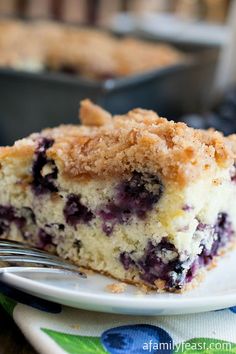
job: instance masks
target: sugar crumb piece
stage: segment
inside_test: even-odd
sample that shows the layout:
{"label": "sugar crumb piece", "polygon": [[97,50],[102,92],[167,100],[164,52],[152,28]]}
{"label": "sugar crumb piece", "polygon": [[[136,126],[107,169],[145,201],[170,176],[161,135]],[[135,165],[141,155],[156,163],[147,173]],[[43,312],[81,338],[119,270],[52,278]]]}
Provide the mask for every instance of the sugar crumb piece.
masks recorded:
{"label": "sugar crumb piece", "polygon": [[137,295],[142,295],[146,294],[145,295],[149,293],[149,289],[146,285],[142,284],[137,286],[139,287],[138,288]]}
{"label": "sugar crumb piece", "polygon": [[157,291],[160,292],[164,292],[166,283],[164,280],[158,279],[154,281],[155,286],[157,287]]}
{"label": "sugar crumb piece", "polygon": [[106,286],[106,290],[109,292],[114,293],[123,293],[125,290],[127,286],[127,284],[123,283],[111,283],[113,284],[109,284]]}
{"label": "sugar crumb piece", "polygon": [[211,263],[210,264],[207,269],[209,270],[212,269],[216,268],[218,264],[217,259],[213,259]]}

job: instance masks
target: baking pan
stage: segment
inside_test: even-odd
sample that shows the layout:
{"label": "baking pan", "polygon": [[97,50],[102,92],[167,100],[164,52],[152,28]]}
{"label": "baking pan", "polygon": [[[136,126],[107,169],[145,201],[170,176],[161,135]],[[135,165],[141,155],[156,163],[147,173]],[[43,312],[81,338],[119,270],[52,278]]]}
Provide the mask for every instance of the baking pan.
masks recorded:
{"label": "baking pan", "polygon": [[217,56],[216,50],[198,50],[184,62],[172,66],[133,76],[123,78],[106,80],[102,82],[89,80],[66,74],[49,72],[37,73],[22,72],[9,69],[0,69],[0,145],[12,144],[15,140],[46,127],[52,127],[59,124],[66,123],[76,124],[78,120],[78,113],[79,101],[85,98],[89,98],[114,114],[124,113],[135,107],[141,107],[157,111],[160,115],[175,119],[190,112],[200,113],[203,108],[205,99],[207,97],[212,84]]}

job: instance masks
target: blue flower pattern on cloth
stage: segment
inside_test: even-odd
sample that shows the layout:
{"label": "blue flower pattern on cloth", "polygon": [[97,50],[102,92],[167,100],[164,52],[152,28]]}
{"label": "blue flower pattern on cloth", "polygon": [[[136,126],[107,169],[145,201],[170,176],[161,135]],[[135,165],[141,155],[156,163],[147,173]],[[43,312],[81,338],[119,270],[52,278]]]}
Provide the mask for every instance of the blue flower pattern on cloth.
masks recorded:
{"label": "blue flower pattern on cloth", "polygon": [[27,305],[42,311],[55,314],[61,313],[62,309],[61,305],[53,302],[36,297],[14,288],[0,281],[0,292],[5,295],[9,297],[17,302]]}
{"label": "blue flower pattern on cloth", "polygon": [[[116,327],[108,330],[103,333],[101,337],[101,341],[104,347],[109,353],[114,354],[138,354],[151,353],[172,354],[173,343],[172,339],[168,333],[163,329],[159,327],[145,324],[138,324],[136,325],[131,325]],[[159,347],[160,343],[163,345]]]}
{"label": "blue flower pattern on cloth", "polygon": [[231,307],[228,309],[232,312],[236,314],[236,306],[232,307]]}

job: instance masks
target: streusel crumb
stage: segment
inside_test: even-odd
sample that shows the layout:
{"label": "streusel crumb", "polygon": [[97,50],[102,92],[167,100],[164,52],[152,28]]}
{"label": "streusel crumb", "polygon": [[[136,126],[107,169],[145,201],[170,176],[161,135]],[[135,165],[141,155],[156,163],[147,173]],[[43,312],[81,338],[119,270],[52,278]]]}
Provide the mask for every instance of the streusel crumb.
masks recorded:
{"label": "streusel crumb", "polygon": [[113,284],[109,284],[106,286],[106,290],[109,292],[114,293],[123,293],[125,290],[127,286],[127,284],[123,283],[111,283]]}
{"label": "streusel crumb", "polygon": [[211,173],[218,167],[227,167],[235,156],[233,149],[233,139],[228,139],[218,132],[210,130],[206,131],[197,130],[189,127],[183,123],[177,123],[158,116],[155,112],[141,109],[134,109],[125,115],[115,116],[111,120],[109,115],[95,106],[88,100],[81,102],[82,110],[82,118],[84,122],[89,121],[89,125],[92,125],[91,118],[96,117],[94,125],[98,124],[97,119],[98,115],[101,119],[99,124],[104,124],[99,127],[60,127],[43,133],[48,134],[55,138],[55,143],[49,151],[50,157],[61,161],[64,167],[64,172],[70,177],[77,177],[85,174],[102,178],[117,175],[129,175],[131,171],[135,170],[159,175],[162,179],[184,185],[198,179],[199,175]]}
{"label": "streusel crumb", "polygon": [[236,156],[236,140],[233,136],[226,138],[219,132],[211,130],[204,131],[191,128],[183,123],[176,123],[160,117],[153,111],[141,109],[135,109],[124,115],[116,115],[111,119],[110,114],[88,100],[81,101],[81,114],[82,120],[87,126],[63,125],[57,128],[44,130],[41,134],[33,134],[28,138],[17,141],[13,147],[0,148],[0,158],[11,157],[32,156],[38,138],[44,136],[54,140],[53,146],[47,150],[47,156],[60,165],[60,169],[67,178],[83,177],[84,176],[102,179],[117,176],[128,176],[134,171],[156,175],[166,182],[170,181],[183,186],[197,180],[204,175],[215,173],[217,168],[228,168]]}
{"label": "streusel crumb", "polygon": [[159,279],[155,281],[154,282],[154,283],[156,287],[158,292],[163,292],[165,289],[166,282],[163,280]]}

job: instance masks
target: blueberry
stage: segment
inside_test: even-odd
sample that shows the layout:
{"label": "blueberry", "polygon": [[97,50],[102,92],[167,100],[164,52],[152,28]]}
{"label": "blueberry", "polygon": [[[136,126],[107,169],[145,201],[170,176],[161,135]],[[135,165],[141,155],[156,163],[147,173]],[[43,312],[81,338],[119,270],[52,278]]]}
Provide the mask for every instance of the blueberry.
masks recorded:
{"label": "blueberry", "polygon": [[133,261],[129,253],[127,252],[122,252],[120,255],[119,259],[120,261],[123,265],[125,270],[128,270],[131,266],[135,264],[134,259]]}
{"label": "blueberry", "polygon": [[79,222],[87,223],[93,219],[94,217],[93,213],[84,205],[81,203],[80,199],[80,195],[73,194],[69,194],[67,198],[67,200],[66,204],[64,208],[64,215],[67,223],[72,226],[76,226]]}
{"label": "blueberry", "polygon": [[182,208],[183,211],[189,212],[193,210],[194,208],[195,207],[186,204],[186,206],[185,204]]}
{"label": "blueberry", "polygon": [[210,249],[207,249],[203,243],[202,246],[202,251],[192,265],[187,274],[187,281],[190,281],[196,273],[199,267],[205,266],[209,264],[212,260],[218,253],[220,249],[224,247],[231,239],[233,234],[233,230],[231,221],[229,220],[229,216],[225,213],[219,213],[215,224],[213,227],[210,225],[199,223],[197,230],[203,231],[207,228],[212,228],[214,232],[214,240]]}
{"label": "blueberry", "polygon": [[13,222],[15,218],[15,211],[13,207],[11,206],[6,206],[0,205],[0,219],[3,220],[11,222]]}
{"label": "blueberry", "polygon": [[[103,230],[108,236],[111,234],[116,223],[120,224],[129,222],[129,221],[132,216],[136,216],[141,219],[145,218],[148,211],[152,210],[154,204],[158,202],[162,195],[163,191],[163,186],[157,177],[150,175],[145,176],[138,172],[134,171],[131,178],[122,182],[118,185],[116,189],[116,193],[114,197],[99,213],[99,214],[103,221]],[[153,190],[151,191],[147,189],[147,183],[153,187]]]}
{"label": "blueberry", "polygon": [[232,170],[231,175],[230,178],[231,176],[231,181],[234,183],[236,183],[236,165],[235,163],[233,171]]}
{"label": "blueberry", "polygon": [[8,230],[10,224],[13,223],[20,229],[22,229],[25,225],[26,221],[25,217],[21,216],[18,216],[16,210],[11,206],[6,206],[0,205],[0,235],[4,233],[4,232]]}
{"label": "blueberry", "polygon": [[[224,247],[230,240],[232,238],[233,232],[232,224],[227,213],[219,213],[215,225],[210,225],[199,222],[197,230],[204,232],[208,229],[214,233],[214,240],[210,249],[207,249],[204,243],[201,244],[201,252],[193,262],[188,258],[184,261],[180,261],[180,256],[174,245],[169,242],[166,238],[163,238],[159,244],[153,244],[150,240],[148,243],[144,252],[143,256],[138,259],[134,260],[131,253],[125,252],[121,252],[119,259],[123,265],[125,270],[127,270],[132,266],[137,268],[140,272],[140,278],[150,284],[154,284],[155,280],[160,279],[165,281],[166,290],[181,289],[185,283],[189,282],[194,278],[200,267],[206,266],[212,261],[213,257],[217,255],[220,249]],[[165,256],[168,252],[172,252],[171,260],[168,260]]]}
{"label": "blueberry", "polygon": [[7,225],[4,221],[0,221],[0,237],[2,235],[9,230],[9,225]]}
{"label": "blueberry", "polygon": [[145,324],[138,324],[134,325],[131,325],[116,327],[108,330],[103,333],[101,337],[101,341],[104,347],[109,353],[114,354],[127,354],[156,353],[169,354],[173,352],[173,343],[172,339],[168,333],[163,329],[159,327]]}
{"label": "blueberry", "polygon": [[[47,159],[46,152],[53,144],[55,140],[43,137],[38,140],[38,144],[37,148],[35,152],[35,157],[34,162],[32,168],[32,177],[33,175],[32,187],[35,194],[38,195],[44,194],[50,192],[57,192],[58,190],[54,183],[57,178],[58,170],[53,160]],[[42,173],[42,169],[46,164],[50,164],[52,167],[52,171],[43,177]]]}
{"label": "blueberry", "polygon": [[76,247],[78,252],[79,252],[82,246],[82,244],[81,240],[75,240],[73,244],[74,247]]}
{"label": "blueberry", "polygon": [[[138,262],[141,272],[140,278],[151,284],[153,284],[155,280],[160,279],[164,280],[168,283],[169,281],[171,287],[178,285],[180,280],[182,281],[181,275],[183,270],[181,266],[183,264],[178,260],[179,256],[178,253],[173,244],[167,241],[164,237],[159,244],[155,245],[149,241],[143,257],[140,258]],[[165,254],[167,251],[171,251],[175,257],[169,262],[165,258]],[[173,276],[173,272],[176,274],[175,279]],[[175,284],[173,278],[176,281],[176,284]]]}
{"label": "blueberry", "polygon": [[37,247],[38,245],[38,248],[44,249],[48,246],[52,245],[53,243],[53,241],[52,236],[47,233],[44,229],[40,228],[38,232],[38,236],[39,240]]}
{"label": "blueberry", "polygon": [[[185,278],[184,268],[184,263],[179,260],[179,255],[174,245],[169,242],[166,238],[163,238],[159,244],[155,245],[150,241],[149,241],[142,257],[136,260],[132,259],[132,253],[124,252],[121,253],[119,259],[123,265],[125,270],[127,270],[132,266],[137,268],[140,272],[140,278],[146,282],[153,285],[156,279],[160,279],[165,280],[167,288],[178,288],[183,286]],[[168,261],[168,258],[165,257],[168,252],[172,252],[172,257],[171,261]]]}

